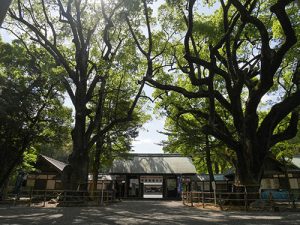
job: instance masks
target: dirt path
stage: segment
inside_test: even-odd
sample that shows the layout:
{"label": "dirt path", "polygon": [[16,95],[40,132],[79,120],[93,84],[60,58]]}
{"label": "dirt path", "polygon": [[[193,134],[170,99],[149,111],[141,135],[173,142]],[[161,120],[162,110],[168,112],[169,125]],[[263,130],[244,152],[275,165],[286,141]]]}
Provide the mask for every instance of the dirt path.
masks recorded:
{"label": "dirt path", "polygon": [[188,224],[190,225],[197,224],[206,225],[204,224],[214,225],[218,224],[227,225],[250,225],[254,224],[267,225],[287,225],[289,224],[300,225],[300,213],[286,212],[229,212],[208,210],[204,210],[183,206],[181,202],[171,201],[124,201],[105,207],[75,207],[57,208],[9,207],[0,206],[0,225],[11,224],[17,225],[22,224],[57,224],[61,225],[66,224],[135,224]]}

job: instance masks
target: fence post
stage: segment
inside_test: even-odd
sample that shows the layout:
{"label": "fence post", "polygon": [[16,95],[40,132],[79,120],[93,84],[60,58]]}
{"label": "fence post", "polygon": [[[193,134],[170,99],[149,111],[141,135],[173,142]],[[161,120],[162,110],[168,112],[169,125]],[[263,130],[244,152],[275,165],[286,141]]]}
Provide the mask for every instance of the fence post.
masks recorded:
{"label": "fence post", "polygon": [[214,200],[214,205],[217,206],[217,202],[216,189],[216,183],[214,180],[212,183],[213,190]]}
{"label": "fence post", "polygon": [[32,188],[30,189],[29,200],[29,208],[31,206],[32,198]]}
{"label": "fence post", "polygon": [[191,205],[193,208],[193,192],[192,191],[190,192],[191,196]]}
{"label": "fence post", "polygon": [[13,202],[13,206],[16,206],[18,195],[16,194]]}
{"label": "fence post", "polygon": [[245,207],[246,212],[248,208],[248,204],[247,193],[246,186],[245,189],[244,195]]}
{"label": "fence post", "polygon": [[203,209],[205,205],[204,198],[204,191],[202,189],[202,203]]}
{"label": "fence post", "polygon": [[46,197],[46,189],[44,192],[44,198],[43,207],[45,207]]}

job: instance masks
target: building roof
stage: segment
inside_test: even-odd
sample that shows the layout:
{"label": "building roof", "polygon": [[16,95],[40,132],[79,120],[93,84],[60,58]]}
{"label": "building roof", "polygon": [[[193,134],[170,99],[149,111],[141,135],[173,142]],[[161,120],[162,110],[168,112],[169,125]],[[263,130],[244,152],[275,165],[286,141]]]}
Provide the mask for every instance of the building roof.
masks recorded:
{"label": "building roof", "polygon": [[62,172],[66,165],[67,167],[67,164],[65,163],[54,159],[46,156],[44,155],[40,155],[40,157],[46,161],[54,167],[59,171]]}
{"label": "building roof", "polygon": [[300,155],[295,155],[292,160],[291,162],[298,168],[300,169]]}
{"label": "building roof", "polygon": [[[107,174],[98,174],[98,181],[100,180],[107,181],[111,181],[116,179],[115,176]],[[93,180],[93,175],[91,174],[88,175],[88,180],[91,181]]]}
{"label": "building roof", "polygon": [[1,4],[0,11],[0,26],[1,26],[4,19],[6,15],[8,9],[10,5],[12,0],[0,0],[0,6]]}
{"label": "building roof", "polygon": [[192,162],[191,158],[187,157],[180,156],[179,154],[131,154],[125,159],[118,159],[114,160],[110,173],[115,174],[126,174],[130,173],[135,174],[196,174],[196,169]]}
{"label": "building roof", "polygon": [[[209,174],[197,174],[196,176],[196,180],[199,181],[210,181],[210,179]],[[214,180],[217,181],[224,181],[229,180],[223,175],[225,174],[214,174]]]}

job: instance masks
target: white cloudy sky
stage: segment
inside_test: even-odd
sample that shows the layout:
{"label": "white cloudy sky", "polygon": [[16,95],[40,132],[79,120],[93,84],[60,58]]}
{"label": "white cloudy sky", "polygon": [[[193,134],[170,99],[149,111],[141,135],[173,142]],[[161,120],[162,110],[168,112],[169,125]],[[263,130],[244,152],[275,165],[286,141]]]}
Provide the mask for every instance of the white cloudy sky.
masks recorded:
{"label": "white cloudy sky", "polygon": [[143,126],[144,129],[139,132],[139,135],[133,143],[133,151],[137,153],[161,153],[163,152],[161,148],[162,147],[156,144],[160,142],[167,137],[157,132],[158,131],[163,131],[163,127],[164,121],[163,119],[159,120],[160,119],[153,119],[153,120],[147,123]]}

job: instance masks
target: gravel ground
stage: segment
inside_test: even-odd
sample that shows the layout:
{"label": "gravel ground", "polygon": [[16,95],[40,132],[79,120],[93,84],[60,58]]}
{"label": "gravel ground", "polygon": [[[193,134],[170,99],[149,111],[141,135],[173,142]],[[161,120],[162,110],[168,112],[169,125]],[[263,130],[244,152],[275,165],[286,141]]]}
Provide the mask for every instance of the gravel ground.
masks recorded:
{"label": "gravel ground", "polygon": [[192,225],[196,224],[207,225],[217,224],[228,225],[250,225],[254,224],[265,225],[284,225],[291,224],[300,225],[300,212],[294,212],[233,212],[194,208],[182,205],[182,203],[177,201],[158,201],[151,200],[147,201],[125,201],[107,206],[97,207],[62,207],[52,208],[30,207],[21,206],[11,207],[0,206],[0,225],[9,224],[17,225],[22,224],[57,224],[61,225],[66,224],[117,224],[168,224],[172,225],[183,224],[187,224]]}

